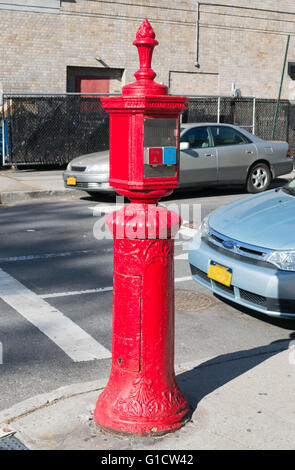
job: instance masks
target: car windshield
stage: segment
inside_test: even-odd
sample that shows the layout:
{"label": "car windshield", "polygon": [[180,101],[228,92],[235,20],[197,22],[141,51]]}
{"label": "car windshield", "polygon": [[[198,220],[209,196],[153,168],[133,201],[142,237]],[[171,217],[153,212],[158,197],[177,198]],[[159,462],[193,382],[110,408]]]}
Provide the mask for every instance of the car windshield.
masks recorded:
{"label": "car windshield", "polygon": [[284,191],[289,194],[295,196],[295,179],[292,180],[286,185],[282,188],[283,190]]}

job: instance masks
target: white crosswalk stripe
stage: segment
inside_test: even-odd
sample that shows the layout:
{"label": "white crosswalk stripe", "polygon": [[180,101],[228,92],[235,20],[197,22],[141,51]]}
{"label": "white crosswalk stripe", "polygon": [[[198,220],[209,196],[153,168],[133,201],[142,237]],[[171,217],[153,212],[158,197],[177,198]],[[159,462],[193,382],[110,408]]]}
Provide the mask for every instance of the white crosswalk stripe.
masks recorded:
{"label": "white crosswalk stripe", "polygon": [[[101,293],[108,292],[113,290],[113,286],[107,286],[107,287],[77,291],[59,292],[56,293],[42,294],[38,296],[43,299],[70,296],[89,294],[96,293]],[[175,283],[181,282],[185,282],[191,280],[192,280],[191,276],[185,276],[183,277],[175,278]]]}
{"label": "white crosswalk stripe", "polygon": [[52,306],[43,299],[0,268],[0,297],[9,305],[46,335],[70,357],[74,362],[87,361],[96,359],[111,358],[111,352],[99,343],[70,319],[64,315],[57,309]]}

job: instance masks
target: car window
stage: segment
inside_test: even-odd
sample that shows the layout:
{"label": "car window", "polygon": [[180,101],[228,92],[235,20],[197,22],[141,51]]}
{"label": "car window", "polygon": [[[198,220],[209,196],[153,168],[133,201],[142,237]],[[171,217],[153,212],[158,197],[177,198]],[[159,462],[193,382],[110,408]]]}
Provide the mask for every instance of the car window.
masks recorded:
{"label": "car window", "polygon": [[212,146],[211,137],[209,131],[207,127],[193,127],[195,128],[188,129],[185,133],[181,138],[181,142],[189,142],[190,146],[190,148],[203,148],[210,147]]}
{"label": "car window", "polygon": [[236,145],[249,143],[249,139],[245,136],[244,136],[233,128],[224,126],[212,126],[211,129],[214,141],[214,146],[219,146]]}

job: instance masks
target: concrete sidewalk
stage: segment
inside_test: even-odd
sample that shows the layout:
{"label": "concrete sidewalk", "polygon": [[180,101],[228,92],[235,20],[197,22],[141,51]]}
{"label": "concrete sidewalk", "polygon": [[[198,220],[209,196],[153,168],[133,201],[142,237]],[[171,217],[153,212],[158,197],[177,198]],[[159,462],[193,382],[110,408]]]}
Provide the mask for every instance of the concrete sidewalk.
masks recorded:
{"label": "concrete sidewalk", "polygon": [[95,381],[91,383],[81,384],[61,388],[53,392],[38,396],[0,412],[0,428],[9,428],[16,432],[15,437],[29,449],[50,450],[172,450],[295,449],[295,402],[294,398],[295,382],[295,354],[293,349],[288,349],[289,341],[278,341],[267,346],[220,356],[193,364],[188,364],[177,367],[177,379],[193,410],[192,420],[178,431],[159,437],[130,437],[114,435],[101,430],[94,421],[92,415],[99,394],[105,386],[106,382]]}
{"label": "concrete sidewalk", "polygon": [[[19,170],[8,169],[4,170],[0,170],[0,204],[8,204],[17,201],[36,198],[55,196],[55,197],[62,196],[84,196],[88,194],[84,191],[80,191],[73,189],[65,188],[64,185],[62,175],[64,170],[34,170],[30,169],[24,170]],[[280,177],[273,181],[272,187],[276,187],[284,185],[290,180],[295,177],[295,169],[292,173]]]}
{"label": "concrete sidewalk", "polygon": [[[73,195],[77,193],[77,190],[65,189],[62,177],[63,170],[18,170],[8,169],[0,171],[0,204],[6,204],[17,201],[35,198],[55,196]],[[85,192],[79,192],[80,194],[85,195]]]}

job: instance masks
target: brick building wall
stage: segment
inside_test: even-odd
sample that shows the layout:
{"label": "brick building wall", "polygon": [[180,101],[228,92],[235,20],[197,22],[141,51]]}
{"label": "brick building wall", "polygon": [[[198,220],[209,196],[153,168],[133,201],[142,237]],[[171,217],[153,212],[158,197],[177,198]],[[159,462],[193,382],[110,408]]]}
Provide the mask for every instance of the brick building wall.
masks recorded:
{"label": "brick building wall", "polygon": [[[52,93],[73,91],[75,74],[95,75],[110,78],[110,92],[120,92],[121,86],[134,80],[133,74],[138,68],[138,58],[136,48],[131,45],[142,20],[147,17],[154,28],[159,45],[154,52],[153,67],[157,73],[156,81],[169,84],[171,93],[195,94],[230,95],[233,84],[240,90],[243,96],[254,96],[274,99],[278,93],[287,38],[291,34],[288,61],[295,61],[295,4],[293,0],[263,0],[248,0],[247,4],[242,0],[221,0],[202,2],[191,0],[84,0],[15,0],[11,2],[0,0],[1,41],[0,58],[0,81],[5,91],[40,92]],[[295,100],[295,82],[289,78],[286,70],[282,98]]]}

